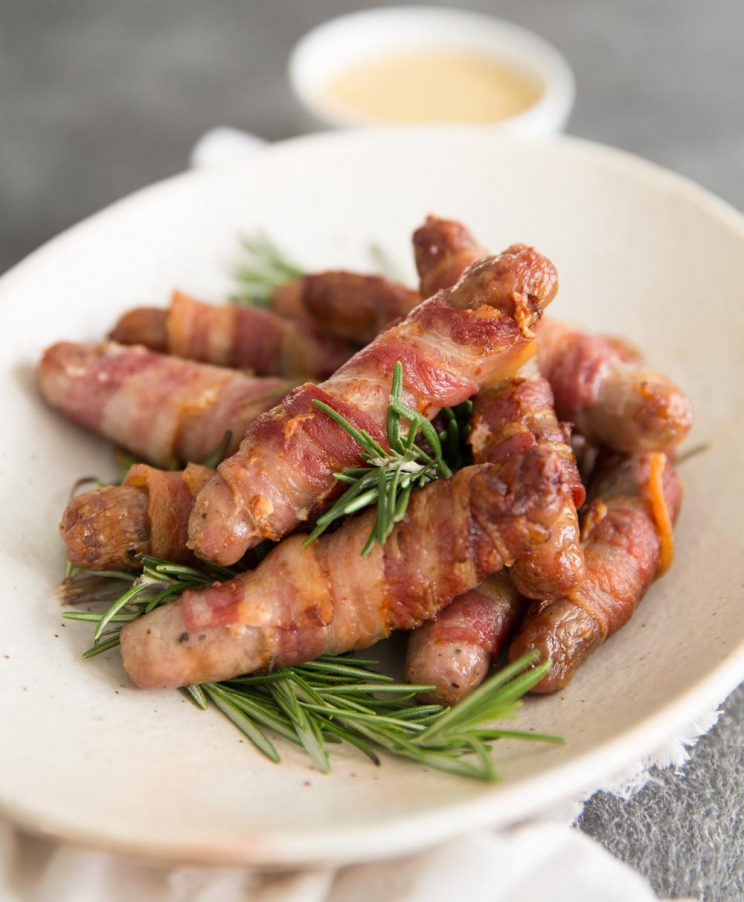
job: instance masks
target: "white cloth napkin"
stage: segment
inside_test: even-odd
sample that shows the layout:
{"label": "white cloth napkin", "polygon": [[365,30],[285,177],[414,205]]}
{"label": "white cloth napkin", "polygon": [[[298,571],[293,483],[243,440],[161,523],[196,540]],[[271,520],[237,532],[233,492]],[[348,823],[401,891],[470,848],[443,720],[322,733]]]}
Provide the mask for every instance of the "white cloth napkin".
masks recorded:
{"label": "white cloth napkin", "polygon": [[[682,735],[605,786],[588,788],[579,796],[527,822],[501,831],[480,830],[404,858],[342,868],[302,871],[276,877],[245,868],[167,867],[33,839],[0,822],[0,902],[237,902],[448,902],[463,898],[471,902],[545,902],[597,902],[648,902],[657,898],[646,881],[573,826],[582,811],[584,802],[600,788],[627,799],[654,778],[654,770],[672,766],[679,770],[689,758],[688,749],[717,722],[719,710],[702,715]],[[192,150],[191,165],[200,169],[235,162],[261,149],[266,143],[256,136],[221,126],[205,134]]]}
{"label": "white cloth napkin", "polygon": [[695,720],[685,733],[605,786],[591,789],[529,821],[501,831],[480,830],[403,858],[342,868],[300,871],[280,876],[268,875],[246,868],[167,867],[29,838],[0,823],[0,902],[242,902],[448,902],[461,898],[472,902],[545,902],[597,902],[651,902],[657,898],[644,878],[604,850],[601,845],[572,826],[580,814],[585,801],[599,788],[627,799],[653,778],[656,769],[672,766],[679,770],[689,758],[689,748],[718,721],[719,710]]}

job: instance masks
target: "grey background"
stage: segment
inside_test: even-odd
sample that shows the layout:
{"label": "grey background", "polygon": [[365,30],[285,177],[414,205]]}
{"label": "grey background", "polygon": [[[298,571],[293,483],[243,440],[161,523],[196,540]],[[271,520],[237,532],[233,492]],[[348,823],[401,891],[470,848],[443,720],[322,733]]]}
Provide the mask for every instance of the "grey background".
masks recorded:
{"label": "grey background", "polygon": [[[302,120],[285,82],[285,60],[292,45],[308,27],[333,15],[369,4],[325,0],[254,2],[235,0],[0,0],[0,273],[57,232],[129,191],[185,168],[194,140],[215,123],[243,127],[272,140],[296,134]],[[735,0],[473,0],[465,6],[492,12],[539,32],[565,52],[577,76],[578,98],[568,131],[642,154],[697,180],[737,206],[744,208],[744,1]],[[721,900],[744,899],[744,780],[741,767],[744,732],[744,687],[727,700],[724,719],[697,747],[682,776],[666,772],[628,803],[598,794],[587,806],[580,826],[648,877],[659,894]]]}

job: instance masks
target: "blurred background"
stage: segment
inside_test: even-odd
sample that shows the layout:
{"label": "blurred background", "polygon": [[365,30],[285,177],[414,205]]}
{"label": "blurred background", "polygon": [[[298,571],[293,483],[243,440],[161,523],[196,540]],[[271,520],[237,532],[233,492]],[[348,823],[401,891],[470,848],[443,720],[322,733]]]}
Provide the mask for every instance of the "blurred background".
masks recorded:
{"label": "blurred background", "polygon": [[[305,127],[305,118],[287,83],[286,61],[293,44],[313,25],[342,13],[373,5],[335,0],[58,0],[0,0],[0,273],[56,233],[130,191],[185,169],[193,146],[202,133],[216,125],[231,125],[274,141],[293,136]],[[471,0],[462,7],[494,14],[539,33],[565,54],[576,76],[578,98],[566,131],[632,151],[689,176],[740,208],[744,208],[744,1],[732,0]],[[744,773],[740,767],[744,736],[744,689],[727,701],[725,718],[699,744],[682,776],[665,772],[628,803],[599,794],[586,807],[580,826],[643,873],[661,895],[731,900],[744,898]]]}

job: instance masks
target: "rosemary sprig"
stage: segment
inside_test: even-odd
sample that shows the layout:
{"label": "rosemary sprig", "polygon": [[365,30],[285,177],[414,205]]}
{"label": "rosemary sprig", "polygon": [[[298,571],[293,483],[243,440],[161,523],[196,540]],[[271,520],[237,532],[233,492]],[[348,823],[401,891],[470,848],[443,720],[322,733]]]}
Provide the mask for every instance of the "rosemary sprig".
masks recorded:
{"label": "rosemary sprig", "polygon": [[[440,435],[430,421],[402,401],[403,367],[399,360],[394,367],[386,421],[386,432],[389,449],[385,449],[367,431],[357,428],[340,413],[321,401],[314,400],[313,404],[337,423],[359,444],[363,465],[334,473],[335,478],[350,486],[331,507],[317,519],[315,527],[306,540],[306,544],[316,540],[333,522],[377,504],[377,516],[369,537],[362,551],[363,555],[369,554],[375,543],[384,544],[395,526],[405,515],[412,491],[440,478],[449,478],[453,473],[444,457]],[[452,432],[460,428],[455,414],[451,413]]]}
{"label": "rosemary sprig", "polygon": [[[96,626],[92,645],[84,652],[83,657],[90,658],[117,646],[122,625],[174,598],[187,589],[209,585],[220,579],[232,578],[237,571],[214,566],[201,570],[143,555],[143,572],[138,576],[116,571],[106,575],[111,577],[118,589],[113,600],[103,593],[101,585],[103,574],[75,568],[63,581],[58,594],[63,603],[74,604],[103,602],[109,605],[103,611],[66,611],[63,615],[64,619],[94,622]],[[127,586],[125,590],[121,590],[122,584]]]}
{"label": "rosemary sprig", "polygon": [[[270,307],[276,291],[289,281],[305,276],[305,270],[285,255],[265,233],[259,232],[249,236],[242,236],[240,240],[242,251],[242,261],[233,273],[237,288],[230,297],[231,302],[264,307]],[[369,253],[381,274],[388,278],[402,282],[406,281],[406,274],[403,268],[379,242],[372,242],[369,247]]]}
{"label": "rosemary sprig", "polygon": [[472,461],[471,451],[467,439],[471,431],[471,420],[473,408],[473,400],[467,400],[453,408],[443,408],[435,419],[434,423],[438,430],[438,435],[443,448],[443,452],[452,470],[458,470]]}
{"label": "rosemary sprig", "polygon": [[[277,764],[282,757],[273,737],[278,737],[304,749],[314,766],[325,774],[332,768],[328,745],[345,741],[378,765],[380,750],[450,774],[490,781],[498,779],[489,752],[490,744],[501,737],[562,743],[559,737],[493,727],[493,721],[514,717],[522,696],[546,674],[550,662],[533,668],[536,655],[527,655],[487,681],[470,697],[452,708],[414,703],[415,694],[433,688],[396,683],[393,678],[377,670],[377,661],[345,655],[327,655],[300,665],[219,682],[186,687],[183,692],[200,709],[216,708],[266,757]],[[110,578],[121,594],[99,611],[69,611],[64,617],[96,624],[94,644],[83,655],[89,658],[118,646],[121,625],[170,600],[187,588],[197,588],[236,574],[234,570],[215,568],[204,571],[148,557],[141,577],[113,572]],[[75,571],[66,580],[65,598],[78,597],[70,585],[91,577],[84,571]]]}
{"label": "rosemary sprig", "polygon": [[240,266],[235,269],[234,276],[238,287],[230,299],[234,303],[265,307],[269,307],[276,292],[280,287],[295,278],[299,278],[304,274],[304,270],[285,256],[264,233],[258,233],[252,236],[243,236],[240,241],[244,254],[244,259]]}

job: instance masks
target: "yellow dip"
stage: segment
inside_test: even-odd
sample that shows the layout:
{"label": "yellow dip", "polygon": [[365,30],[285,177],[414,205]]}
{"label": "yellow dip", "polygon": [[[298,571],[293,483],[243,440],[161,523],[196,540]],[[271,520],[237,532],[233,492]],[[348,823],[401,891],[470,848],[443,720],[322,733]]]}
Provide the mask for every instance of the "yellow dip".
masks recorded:
{"label": "yellow dip", "polygon": [[504,61],[472,53],[433,49],[378,57],[353,66],[332,77],[326,87],[329,98],[368,117],[393,122],[491,122],[518,114],[536,103],[543,91],[538,78]]}

